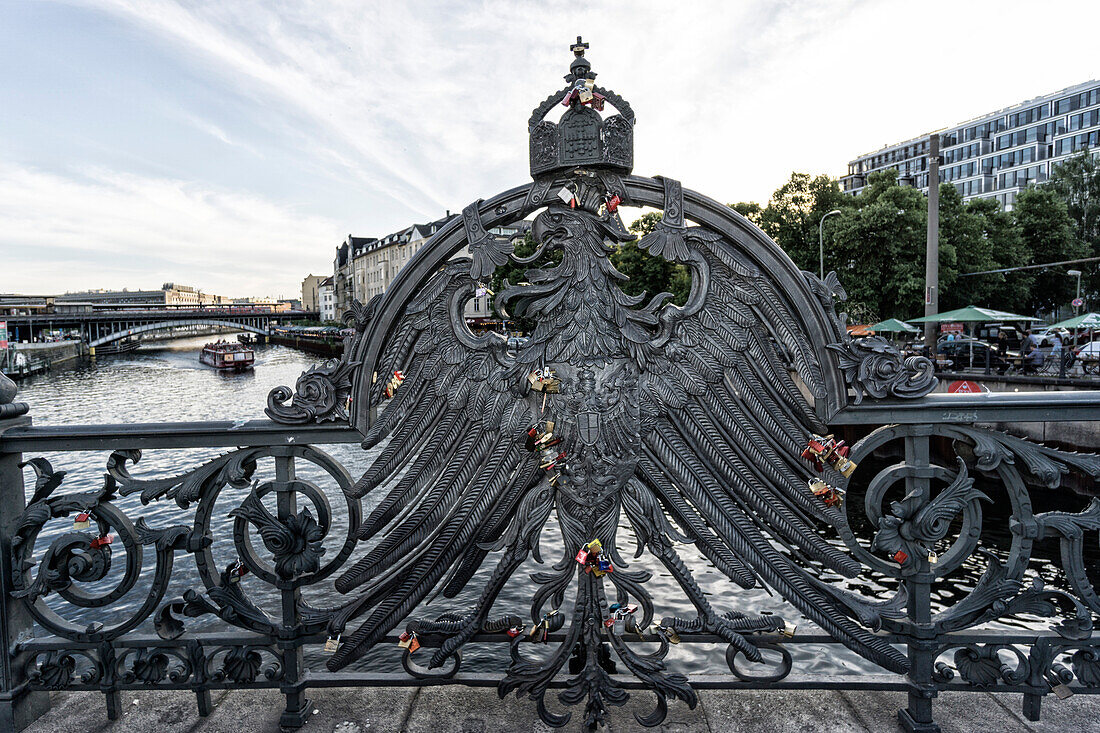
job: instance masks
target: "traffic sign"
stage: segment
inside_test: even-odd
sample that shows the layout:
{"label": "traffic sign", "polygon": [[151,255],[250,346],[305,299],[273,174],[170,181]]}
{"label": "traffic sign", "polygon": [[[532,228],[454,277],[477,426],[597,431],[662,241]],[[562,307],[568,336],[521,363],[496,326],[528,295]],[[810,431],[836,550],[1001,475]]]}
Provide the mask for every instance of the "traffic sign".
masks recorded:
{"label": "traffic sign", "polygon": [[948,392],[952,393],[977,394],[985,391],[979,383],[968,380],[959,380],[951,383],[948,387]]}
{"label": "traffic sign", "polygon": [[1082,298],[1078,297],[1079,298],[1075,298],[1072,302],[1073,307],[1080,307],[1084,305],[1084,301]]}

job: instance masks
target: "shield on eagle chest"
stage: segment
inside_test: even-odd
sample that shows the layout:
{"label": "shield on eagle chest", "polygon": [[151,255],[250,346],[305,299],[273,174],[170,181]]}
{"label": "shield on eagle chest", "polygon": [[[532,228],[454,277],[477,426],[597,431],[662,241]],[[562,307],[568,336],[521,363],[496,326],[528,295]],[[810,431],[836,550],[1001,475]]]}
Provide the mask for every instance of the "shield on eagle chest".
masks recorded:
{"label": "shield on eagle chest", "polygon": [[579,440],[585,445],[590,446],[595,444],[599,437],[599,414],[595,412],[590,411],[579,413],[577,417],[578,433]]}

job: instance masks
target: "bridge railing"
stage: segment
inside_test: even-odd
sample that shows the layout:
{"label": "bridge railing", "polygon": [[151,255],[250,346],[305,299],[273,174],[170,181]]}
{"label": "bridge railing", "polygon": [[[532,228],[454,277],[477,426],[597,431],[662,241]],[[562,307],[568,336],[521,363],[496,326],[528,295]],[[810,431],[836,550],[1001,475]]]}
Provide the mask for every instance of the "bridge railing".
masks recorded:
{"label": "bridge railing", "polygon": [[[289,427],[268,421],[34,426],[17,402],[0,405],[0,629],[7,652],[0,661],[0,729],[19,730],[47,708],[50,690],[94,690],[104,693],[107,718],[118,718],[123,690],[168,689],[192,692],[200,715],[210,713],[212,689],[275,688],[287,699],[282,725],[300,727],[311,713],[308,690],[331,686],[497,685],[495,676],[462,670],[460,654],[436,670],[425,667],[426,652],[398,648],[400,629],[386,638],[401,668],[366,664],[333,674],[323,664],[340,639],[326,635],[323,611],[341,602],[330,581],[356,553],[355,532],[364,509],[349,493],[353,473],[322,446],[360,442],[361,435],[345,425]],[[851,601],[851,607],[910,658],[908,676],[885,671],[817,674],[797,667],[799,647],[837,644],[821,631],[754,636],[766,662],[752,664],[730,647],[716,655],[714,671],[690,678],[694,688],[882,689],[908,692],[908,706],[898,714],[908,730],[934,730],[933,699],[940,694],[972,690],[1023,693],[1025,715],[1037,720],[1044,697],[1100,693],[1100,646],[1092,637],[1093,616],[1099,612],[1096,556],[1100,501],[1087,495],[1100,464],[1094,456],[1057,451],[981,427],[984,423],[1100,421],[1100,391],[982,395],[935,395],[916,400],[867,402],[836,415],[833,426],[861,435],[850,457],[868,467],[890,464],[868,476],[858,470],[848,488],[839,539],[884,586],[899,589],[886,597]],[[542,619],[495,618],[469,643],[491,647],[561,641],[559,616]],[[621,635],[629,643],[717,644],[720,638],[671,623],[641,629],[631,618]],[[962,563],[977,559],[986,567],[980,580],[965,586],[954,575]],[[1083,494],[1062,487],[1064,477],[1074,473],[1086,477]],[[414,637],[425,648],[439,647],[445,635],[423,632]],[[1041,556],[1061,569],[1038,576],[1030,565]],[[624,689],[646,689],[640,678],[614,676]],[[1022,616],[1029,624],[1006,626]],[[515,638],[509,629],[527,623]]]}

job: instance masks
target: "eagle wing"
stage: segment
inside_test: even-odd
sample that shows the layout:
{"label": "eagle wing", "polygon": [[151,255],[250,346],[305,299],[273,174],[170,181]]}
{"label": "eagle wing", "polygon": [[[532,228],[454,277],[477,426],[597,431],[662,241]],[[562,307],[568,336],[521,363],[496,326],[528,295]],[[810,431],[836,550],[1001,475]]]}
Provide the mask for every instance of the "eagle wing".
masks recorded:
{"label": "eagle wing", "polygon": [[510,360],[504,338],[494,333],[476,337],[465,327],[462,312],[474,289],[469,258],[451,260],[416,295],[388,337],[372,389],[372,405],[382,402],[387,388],[395,392],[366,437],[364,448],[389,440],[353,488],[356,498],[380,491],[385,494],[358,528],[358,539],[377,542],[335,581],[341,593],[356,593],[355,598],[334,613],[328,625],[337,632],[351,619],[369,613],[361,625],[348,636],[328,664],[335,671],[364,654],[430,593],[440,585],[445,596],[456,595],[478,568],[530,487],[538,483],[538,462],[531,459],[522,439],[535,418],[534,404],[512,393],[504,375]]}
{"label": "eagle wing", "polygon": [[[761,581],[776,590],[806,616],[857,652],[897,672],[907,668],[904,656],[847,616],[850,605],[795,562],[808,558],[850,577],[858,573],[859,563],[826,540],[819,525],[838,523],[839,513],[809,491],[809,468],[799,458],[812,432],[826,432],[805,394],[818,398],[826,394],[822,370],[783,297],[777,293],[768,276],[724,238],[706,228],[660,225],[640,243],[651,252],[692,269],[693,289],[684,307],[665,306],[656,345],[663,346],[665,359],[653,359],[643,376],[640,390],[643,450],[635,477],[658,497],[664,508],[707,558],[735,582],[748,589]],[[636,525],[645,518],[630,517]]]}

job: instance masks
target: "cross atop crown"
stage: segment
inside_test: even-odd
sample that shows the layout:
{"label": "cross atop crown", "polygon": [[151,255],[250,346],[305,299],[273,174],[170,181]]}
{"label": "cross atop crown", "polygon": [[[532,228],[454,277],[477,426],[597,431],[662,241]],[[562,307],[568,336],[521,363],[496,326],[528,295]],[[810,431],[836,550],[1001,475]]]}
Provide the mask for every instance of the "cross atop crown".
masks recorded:
{"label": "cross atop crown", "polygon": [[589,43],[583,41],[581,36],[578,36],[575,44],[570,45],[570,50],[578,57],[583,57],[586,49],[590,47]]}

